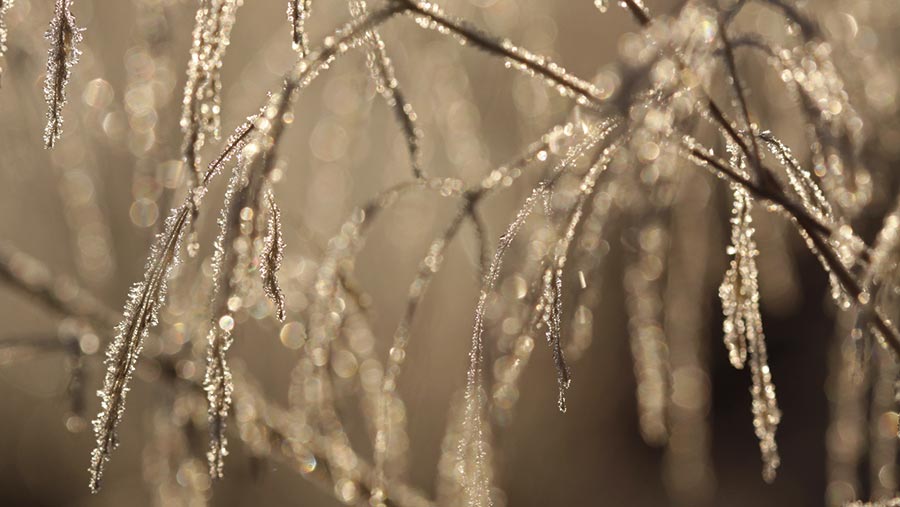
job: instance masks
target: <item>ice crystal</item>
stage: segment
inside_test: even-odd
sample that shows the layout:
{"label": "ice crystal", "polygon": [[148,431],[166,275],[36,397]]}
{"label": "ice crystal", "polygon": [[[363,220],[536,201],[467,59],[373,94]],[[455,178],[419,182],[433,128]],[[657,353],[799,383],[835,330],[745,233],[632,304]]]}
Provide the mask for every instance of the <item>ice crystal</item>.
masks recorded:
{"label": "ice crystal", "polygon": [[145,338],[158,319],[159,312],[165,300],[167,282],[173,267],[178,264],[180,247],[193,215],[192,211],[199,205],[206,193],[206,185],[220,170],[222,165],[243,143],[251,128],[249,122],[240,127],[231,139],[228,147],[219,159],[209,167],[199,186],[189,193],[181,207],[173,209],[162,232],[156,237],[148,257],[143,281],[133,284],[126,303],[123,319],[116,328],[115,335],[106,352],[107,369],[103,389],[97,393],[101,400],[101,411],[93,422],[97,446],[92,453],[90,486],[93,493],[99,490],[105,465],[118,443],[116,431],[124,413],[126,395]]}
{"label": "ice crystal", "polygon": [[190,176],[192,184],[196,185],[201,173],[199,153],[205,143],[207,134],[219,138],[221,103],[221,80],[220,73],[223,59],[230,40],[231,33],[238,8],[243,4],[243,0],[206,0],[201,3],[196,13],[183,102],[182,116],[180,124],[184,137],[182,147],[182,157]]}
{"label": "ice crystal", "polygon": [[[365,33],[367,67],[378,92],[393,111],[403,130],[412,166],[414,176],[423,178],[424,174],[420,166],[419,146],[420,142],[420,134],[416,126],[416,114],[411,104],[407,102],[396,78],[393,64],[387,54],[384,41],[377,30],[372,29]],[[367,2],[363,0],[351,0],[349,6],[351,14],[356,22],[361,22],[367,13]]]}
{"label": "ice crystal", "polygon": [[[719,290],[724,316],[723,328],[730,361],[735,368],[743,368],[749,355],[752,383],[751,389],[755,431],[759,440],[763,463],[763,477],[768,483],[774,479],[776,470],[780,464],[775,435],[781,417],[769,368],[759,302],[758,273],[756,262],[758,252],[754,239],[751,213],[753,201],[747,190],[736,184],[732,184],[733,199],[731,245],[728,249],[732,259]],[[728,147],[737,168],[745,169],[745,161],[731,142]]]}
{"label": "ice crystal", "polygon": [[276,316],[280,322],[285,320],[285,294],[279,285],[276,274],[281,267],[285,247],[281,223],[281,212],[270,189],[265,196],[268,214],[267,230],[260,258],[260,274],[263,284],[263,288],[266,294],[272,301],[276,308]]}
{"label": "ice crystal", "polygon": [[62,111],[66,103],[66,88],[71,75],[72,69],[78,61],[81,51],[78,47],[83,38],[82,33],[83,29],[77,27],[71,11],[72,0],[56,0],[52,19],[45,35],[50,44],[48,52],[47,71],[44,83],[44,96],[48,106],[47,123],[44,132],[44,143],[46,148],[53,148],[62,133],[63,118]]}
{"label": "ice crystal", "polygon": [[408,0],[402,3],[409,6],[406,11],[421,27],[438,31],[439,33],[452,35],[459,43],[465,45],[469,44],[505,58],[505,67],[514,68],[532,77],[543,79],[547,86],[557,91],[560,95],[572,99],[579,105],[596,109],[600,103],[604,102],[603,95],[599,87],[570,73],[566,69],[545,56],[541,56],[515,44],[507,39],[497,39],[464,21],[447,16],[437,3]]}
{"label": "ice crystal", "polygon": [[311,12],[312,0],[288,0],[287,14],[291,27],[292,48],[298,53],[301,58],[307,57],[309,53],[309,38],[305,28],[305,24]]}
{"label": "ice crystal", "polygon": [[[239,160],[232,174],[218,222],[219,228],[213,260],[214,293],[213,319],[207,340],[207,364],[204,385],[207,395],[210,432],[210,447],[207,454],[211,477],[221,478],[224,470],[224,458],[228,454],[225,426],[232,402],[233,383],[226,355],[233,341],[234,314],[237,309],[233,303],[241,298],[248,288],[245,280],[250,269],[254,240],[257,236],[255,222],[260,213],[263,188],[275,166],[276,148],[282,134],[297,82],[287,81],[280,92],[272,95],[255,122],[253,134],[239,153]],[[279,239],[275,238],[273,242],[274,251],[271,260],[277,260]]]}
{"label": "ice crystal", "polygon": [[[614,144],[602,151],[583,178],[579,190],[576,204],[569,217],[564,230],[552,251],[553,260],[543,273],[541,297],[535,310],[541,317],[547,341],[550,347],[557,372],[558,394],[557,404],[560,411],[565,412],[567,408],[565,395],[571,384],[571,376],[562,344],[562,299],[563,277],[568,256],[576,235],[576,230],[584,215],[584,207],[596,190],[599,177],[605,171],[616,148]],[[604,124],[605,129],[588,129],[594,142],[598,142],[610,132],[614,124]],[[582,153],[581,149],[575,148],[568,158],[570,163]]]}
{"label": "ice crystal", "polygon": [[126,397],[130,389],[128,385],[133,375],[142,346],[150,328],[156,325],[161,307],[165,300],[168,277],[172,269],[179,261],[178,252],[191,215],[186,205],[173,211],[167,220],[164,230],[157,236],[149,256],[143,281],[137,283],[130,289],[123,320],[115,329],[115,335],[106,352],[106,362],[107,370],[102,391],[98,392],[101,402],[101,410],[93,424],[96,437],[96,448],[92,451],[90,489],[96,493],[99,489],[104,469],[111,453],[118,445],[116,430],[124,413]]}
{"label": "ice crystal", "polygon": [[470,351],[465,392],[465,403],[461,437],[458,446],[458,456],[470,458],[459,464],[466,470],[465,477],[464,494],[465,504],[471,507],[480,507],[492,505],[487,457],[483,416],[484,404],[483,376],[484,322],[487,300],[499,278],[504,256],[518,233],[537,204],[547,199],[549,194],[545,184],[541,183],[532,192],[518,212],[515,218],[501,237],[489,270],[482,283],[482,287],[476,307],[474,327]]}

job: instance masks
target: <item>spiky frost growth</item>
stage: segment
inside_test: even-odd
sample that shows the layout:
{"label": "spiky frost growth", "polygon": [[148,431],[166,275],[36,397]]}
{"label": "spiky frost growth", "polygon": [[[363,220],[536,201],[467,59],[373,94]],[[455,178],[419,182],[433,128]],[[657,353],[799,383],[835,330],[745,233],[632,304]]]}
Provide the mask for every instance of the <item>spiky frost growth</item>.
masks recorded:
{"label": "spiky frost growth", "polygon": [[[771,483],[780,464],[775,435],[781,416],[775,395],[775,390],[767,360],[767,355],[759,304],[758,273],[756,265],[757,249],[754,239],[751,213],[752,199],[745,188],[732,184],[733,197],[731,246],[727,250],[733,257],[719,290],[724,314],[723,330],[730,361],[735,368],[743,368],[749,355],[752,381],[751,393],[755,432],[758,438],[763,461],[763,479]],[[729,144],[734,160],[740,157],[735,146]]]}
{"label": "spiky frost growth", "polygon": [[56,0],[53,16],[45,36],[51,45],[48,51],[47,71],[44,83],[44,96],[48,106],[47,117],[47,122],[44,132],[44,143],[46,148],[52,148],[61,135],[63,122],[62,111],[66,103],[66,88],[71,75],[72,69],[78,61],[81,51],[77,46],[83,41],[82,30],[75,25],[75,19],[71,12],[72,0]]}
{"label": "spiky frost growth", "polygon": [[276,307],[276,316],[280,322],[285,320],[285,294],[279,285],[276,274],[281,267],[285,245],[283,235],[281,221],[281,213],[271,189],[266,192],[265,200],[268,214],[267,230],[260,258],[259,270],[265,293]]}
{"label": "spiky frost growth", "polygon": [[151,250],[145,270],[144,280],[135,284],[130,290],[128,301],[125,306],[124,318],[115,330],[115,337],[107,349],[105,362],[107,369],[103,389],[97,393],[101,400],[101,411],[93,422],[97,446],[92,453],[90,489],[95,493],[99,490],[105,464],[118,444],[116,429],[123,415],[130,382],[144,341],[148,333],[149,328],[156,325],[160,308],[165,300],[167,281],[172,268],[179,262],[178,254],[185,229],[190,219],[190,215],[176,208],[166,221],[165,228],[157,237]]}
{"label": "spiky frost growth", "polygon": [[101,411],[93,422],[97,446],[92,452],[90,488],[95,493],[99,490],[105,466],[117,444],[116,431],[124,412],[126,395],[143,343],[151,327],[156,325],[160,310],[165,300],[167,282],[173,267],[178,264],[181,244],[193,216],[192,210],[199,205],[206,193],[206,185],[221,169],[224,164],[243,143],[251,128],[251,124],[245,123],[230,140],[228,149],[209,167],[201,183],[189,194],[181,207],[173,209],[162,232],[157,235],[148,257],[143,281],[134,284],[130,290],[122,321],[116,326],[115,335],[106,352],[107,369],[103,389],[97,393],[101,400]]}
{"label": "spiky frost growth", "polygon": [[221,82],[220,71],[226,50],[230,43],[230,39],[238,8],[243,4],[243,0],[203,0],[196,13],[183,102],[182,116],[180,124],[184,137],[182,147],[182,160],[188,170],[191,186],[197,185],[202,173],[199,153],[205,143],[207,134],[219,138],[221,102]]}
{"label": "spiky frost growth", "polygon": [[264,185],[275,165],[275,149],[290,115],[288,111],[298,82],[289,79],[281,91],[273,95],[254,123],[255,128],[252,137],[240,151],[239,160],[229,183],[219,221],[220,230],[216,240],[213,261],[213,276],[215,281],[213,301],[213,321],[208,335],[207,364],[204,385],[207,395],[210,438],[210,446],[207,454],[211,478],[220,478],[223,474],[225,457],[228,453],[225,426],[232,402],[233,383],[226,355],[233,341],[234,315],[242,303],[242,296],[247,290],[247,274],[250,270],[254,241],[257,235],[255,224],[261,210],[260,203]]}
{"label": "spiky frost growth", "polygon": [[[8,28],[5,19],[8,11],[13,4],[15,0],[0,0],[0,59],[4,58],[7,48],[6,44],[8,37]],[[3,68],[0,64],[0,85],[2,85]]]}
{"label": "spiky frost growth", "polygon": [[288,0],[287,15],[291,26],[292,46],[302,59],[307,57],[310,51],[309,44],[309,38],[305,28],[305,24],[311,12],[312,0]]}

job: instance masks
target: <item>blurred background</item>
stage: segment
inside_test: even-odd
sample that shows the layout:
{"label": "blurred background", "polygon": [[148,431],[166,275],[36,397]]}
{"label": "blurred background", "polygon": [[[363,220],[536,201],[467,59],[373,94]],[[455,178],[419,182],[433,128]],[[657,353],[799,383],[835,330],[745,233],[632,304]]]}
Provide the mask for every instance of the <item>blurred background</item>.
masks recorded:
{"label": "blurred background", "polygon": [[[860,460],[861,480],[855,485],[829,483],[829,440],[869,438],[828,429],[838,332],[825,275],[794,232],[761,213],[758,228],[772,227],[778,248],[760,250],[762,300],[771,369],[784,415],[777,436],[783,463],[773,484],[764,483],[750,408],[749,375],[730,366],[721,338],[721,309],[716,290],[727,265],[728,207],[723,187],[704,175],[696,178],[691,196],[709,222],[704,280],[697,298],[697,351],[703,362],[696,403],[708,423],[699,431],[697,495],[686,494],[665,448],[646,444],[640,430],[623,274],[637,254],[625,223],[610,226],[593,249],[602,262],[585,281],[595,292],[580,315],[566,308],[567,323],[588,315],[592,323],[571,363],[573,380],[566,414],[557,410],[557,387],[551,354],[540,333],[533,335],[534,351],[517,381],[514,407],[492,419],[494,479],[498,501],[513,506],[566,505],[821,505],[866,494],[875,475]],[[9,31],[0,98],[0,243],[34,280],[49,275],[15,255],[29,256],[70,282],[49,278],[77,301],[89,292],[118,312],[132,283],[140,279],[150,243],[168,209],[185,195],[179,120],[196,2],[173,0],[73,1],[72,12],[84,31],[83,53],[69,84],[63,136],[54,150],[44,150],[41,137],[46,109],[42,91],[48,45],[42,37],[53,11],[52,1],[16,0],[5,16]],[[345,55],[299,96],[279,157],[277,194],[285,228],[289,315],[287,331],[266,312],[241,312],[231,357],[255,378],[268,399],[286,406],[291,375],[305,341],[303,292],[327,242],[355,209],[381,190],[411,178],[406,143],[389,107],[376,93],[361,50]],[[136,378],[101,494],[89,494],[87,469],[94,440],[89,422],[100,407],[94,392],[101,387],[103,350],[110,328],[81,333],[82,386],[71,390],[73,355],[59,348],[0,356],[0,505],[176,505],[161,494],[153,466],[156,429],[172,401],[169,386],[152,366]],[[571,103],[537,80],[505,68],[499,60],[399,17],[380,30],[404,92],[415,110],[422,135],[421,164],[431,176],[458,178],[470,185],[521,153],[551,127],[570,118]],[[402,476],[431,499],[439,496],[439,462],[453,404],[465,383],[473,315],[480,287],[480,244],[472,224],[466,222],[450,246],[415,318],[398,391],[405,404],[409,452]],[[638,25],[616,4],[603,13],[589,0],[454,0],[443,2],[444,10],[556,60],[577,76],[607,78]],[[405,194],[374,223],[354,264],[354,274],[367,299],[375,358],[387,358],[391,337],[406,307],[407,291],[430,244],[454,215],[458,202],[430,191]],[[879,57],[894,56],[867,76],[877,87],[853,89],[877,124],[872,172],[896,166],[900,137],[895,112],[898,8],[890,2],[842,2],[835,0],[800,6],[818,17],[844,63],[853,61],[853,43]],[[295,59],[283,0],[246,1],[238,12],[222,71],[222,139],[258,108]],[[292,467],[255,455],[234,435],[223,481],[211,482],[205,473],[206,428],[188,434],[189,458],[171,469],[177,484],[189,486],[211,505],[338,505],[333,492],[307,481]],[[13,287],[0,286],[0,338],[45,340],[70,334],[82,324],[51,311]],[[479,206],[491,250],[546,167],[526,175]],[[803,142],[803,129],[792,127],[791,97],[766,93],[751,98],[788,140]],[[315,2],[307,25],[313,46],[350,16],[342,2]],[[200,252],[206,271],[226,176],[214,183],[198,228]],[[488,366],[511,349],[503,331],[523,325],[493,314],[486,337]],[[740,25],[789,39],[783,19],[773,10],[750,8]],[[165,337],[193,302],[177,284],[159,329]],[[893,179],[875,193],[872,215],[860,229],[871,238],[892,195]],[[348,425],[357,453],[371,462],[372,446],[362,425]],[[515,272],[528,256],[514,252],[499,292],[518,291]],[[202,379],[202,356],[179,366],[187,378]],[[658,16],[677,12],[678,3],[659,0],[647,4]],[[751,75],[750,84],[764,91],[780,78]],[[222,141],[209,140],[203,152],[204,164],[220,152]],[[168,345],[150,340],[147,356],[166,353]],[[867,69],[861,62],[847,79],[853,85]],[[526,226],[526,237],[539,237],[543,223]],[[175,340],[204,340],[199,330]]]}

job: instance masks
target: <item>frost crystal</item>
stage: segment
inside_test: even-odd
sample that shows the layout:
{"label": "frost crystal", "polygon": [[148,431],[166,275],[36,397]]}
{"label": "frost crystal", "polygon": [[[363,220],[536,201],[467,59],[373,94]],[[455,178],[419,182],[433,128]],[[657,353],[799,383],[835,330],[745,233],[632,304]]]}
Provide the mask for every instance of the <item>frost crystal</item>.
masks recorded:
{"label": "frost crystal", "polygon": [[497,282],[505,253],[535,207],[541,201],[546,201],[549,195],[546,184],[541,183],[533,191],[518,212],[515,218],[501,238],[487,275],[484,279],[476,308],[473,334],[469,357],[469,363],[465,393],[465,407],[462,428],[462,433],[458,446],[458,456],[465,460],[457,465],[466,470],[464,490],[466,505],[470,507],[491,507],[490,485],[483,416],[485,401],[484,388],[482,384],[484,336],[484,321],[488,296],[493,290]]}
{"label": "frost crystal", "polygon": [[81,51],[77,46],[82,40],[82,29],[75,26],[75,19],[70,11],[72,0],[56,0],[53,18],[45,35],[50,44],[48,52],[47,71],[44,86],[44,96],[48,106],[47,119],[47,124],[44,131],[44,142],[46,148],[53,148],[61,134],[63,121],[62,110],[66,103],[66,88],[71,74],[72,68],[78,61]]}
{"label": "frost crystal", "polygon": [[309,42],[308,35],[305,29],[305,23],[310,14],[312,4],[311,0],[289,0],[287,11],[288,18],[291,25],[292,45],[301,58],[306,58],[309,53]]}
{"label": "frost crystal", "polygon": [[220,229],[215,244],[213,263],[214,295],[212,326],[208,334],[207,363],[204,385],[207,395],[210,432],[210,447],[207,455],[211,478],[222,478],[225,457],[228,453],[224,427],[232,404],[233,385],[231,372],[226,360],[227,353],[233,342],[234,313],[238,308],[231,301],[240,301],[247,290],[256,232],[255,219],[259,214],[263,186],[275,165],[275,149],[282,132],[296,82],[287,81],[283,90],[271,97],[254,123],[255,127],[252,137],[238,153],[238,162],[230,179],[218,223]]}
{"label": "frost crystal", "polygon": [[[403,130],[415,177],[425,177],[419,165],[419,152],[420,134],[416,126],[416,114],[411,104],[407,102],[396,78],[393,65],[386,52],[385,45],[381,36],[377,30],[372,29],[365,33],[367,67],[378,92],[393,111]],[[351,0],[349,8],[355,22],[359,23],[363,21],[367,13],[367,4],[365,0]]]}
{"label": "frost crystal", "polygon": [[789,185],[805,208],[811,215],[823,221],[828,222],[834,221],[834,216],[831,205],[828,201],[824,193],[809,171],[805,170],[794,156],[790,148],[768,131],[763,131],[759,136],[765,146],[785,168],[788,178]]}
{"label": "frost crystal", "polygon": [[276,315],[279,321],[285,321],[285,296],[278,282],[276,275],[281,266],[285,247],[281,224],[281,214],[273,194],[269,189],[265,198],[268,209],[268,216],[267,231],[260,260],[260,274],[266,296],[271,299],[276,308]]}
{"label": "frost crystal", "polygon": [[243,0],[208,0],[201,3],[196,13],[190,58],[187,73],[187,81],[185,85],[181,126],[184,137],[182,148],[183,161],[188,169],[192,184],[196,185],[201,174],[199,150],[204,146],[207,134],[219,137],[221,103],[221,81],[220,72],[223,57],[230,42],[230,37],[237,10],[242,4]]}
{"label": "frost crystal", "polygon": [[178,254],[183,236],[191,216],[186,205],[174,210],[166,222],[164,230],[157,236],[149,256],[143,281],[137,283],[131,288],[123,319],[115,330],[115,337],[107,349],[105,362],[107,369],[103,389],[97,393],[101,400],[101,411],[93,422],[97,446],[92,453],[90,489],[95,493],[99,490],[105,464],[118,443],[116,429],[124,414],[126,396],[130,389],[128,385],[132,377],[144,341],[150,328],[156,325],[160,309],[165,301],[167,281],[171,270],[179,261]]}
{"label": "frost crystal", "polygon": [[143,281],[137,283],[131,288],[122,321],[116,328],[115,337],[107,349],[106,358],[107,371],[103,388],[98,394],[101,400],[101,411],[93,422],[97,446],[92,453],[90,489],[94,492],[98,492],[105,465],[117,444],[116,429],[122,418],[125,407],[125,399],[143,342],[152,326],[156,325],[159,312],[165,300],[167,281],[173,267],[179,263],[178,253],[193,216],[192,210],[198,207],[206,193],[206,185],[220,171],[223,164],[241,147],[252,128],[250,121],[240,127],[230,139],[226,150],[207,170],[199,186],[190,193],[181,207],[172,210],[163,230],[157,237],[148,257]]}
{"label": "frost crystal", "polygon": [[[742,369],[749,355],[752,381],[751,393],[755,432],[758,438],[763,461],[763,478],[768,482],[774,480],[776,470],[780,464],[775,435],[781,417],[769,368],[759,303],[758,272],[756,264],[757,248],[754,240],[751,214],[752,199],[747,190],[737,184],[732,184],[733,197],[731,245],[728,250],[732,260],[719,290],[724,314],[723,330],[731,364]],[[732,155],[733,165],[745,170],[745,162],[732,142],[728,145]]]}

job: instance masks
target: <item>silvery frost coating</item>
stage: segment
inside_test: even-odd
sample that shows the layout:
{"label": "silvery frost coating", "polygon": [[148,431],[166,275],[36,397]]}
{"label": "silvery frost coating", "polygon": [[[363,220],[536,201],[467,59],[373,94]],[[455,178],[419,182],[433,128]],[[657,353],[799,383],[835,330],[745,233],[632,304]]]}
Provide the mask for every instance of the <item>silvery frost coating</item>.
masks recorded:
{"label": "silvery frost coating", "polygon": [[[424,173],[420,165],[419,145],[420,141],[420,133],[416,126],[416,114],[411,104],[407,102],[396,77],[394,67],[386,51],[385,43],[377,29],[367,30],[364,37],[365,41],[367,66],[377,91],[393,111],[403,130],[411,162],[413,175],[417,177],[424,177]],[[356,22],[361,22],[368,13],[366,0],[349,0],[349,7],[351,15]]]}
{"label": "silvery frost coating", "polygon": [[226,50],[230,43],[231,34],[238,8],[243,4],[243,0],[203,0],[197,10],[192,38],[192,43],[184,93],[182,116],[180,124],[184,137],[182,147],[182,160],[188,169],[192,184],[196,185],[201,175],[200,151],[205,144],[207,135],[211,135],[218,140],[221,120],[221,69]]}
{"label": "silvery frost coating", "polygon": [[[751,386],[753,422],[763,459],[763,477],[767,482],[771,482],[780,463],[775,435],[781,417],[767,360],[767,354],[759,303],[758,271],[756,263],[758,252],[753,236],[754,232],[751,213],[753,201],[747,190],[737,185],[732,185],[733,196],[731,244],[727,251],[733,256],[719,291],[724,314],[723,329],[725,342],[732,365],[736,368],[743,368],[749,355],[752,381]],[[746,164],[742,159],[737,147],[732,142],[729,146],[734,166],[746,170]]]}
{"label": "silvery frost coating", "polygon": [[172,269],[178,262],[178,255],[185,229],[190,219],[188,213],[181,212],[183,208],[174,210],[166,222],[166,227],[157,237],[151,250],[145,270],[144,280],[133,285],[129,293],[122,322],[115,328],[115,337],[107,349],[106,358],[107,371],[103,389],[98,392],[101,402],[101,410],[93,424],[96,437],[96,447],[92,453],[90,487],[93,492],[98,492],[106,463],[118,443],[116,429],[123,416],[127,393],[142,346],[150,327],[156,326],[160,308],[165,300],[167,280]]}
{"label": "silvery frost coating", "polygon": [[78,62],[81,51],[77,46],[83,41],[82,30],[75,25],[75,19],[71,12],[72,0],[56,0],[52,19],[45,35],[50,44],[48,51],[47,69],[43,91],[48,108],[47,115],[47,122],[44,132],[44,143],[46,148],[52,148],[61,135],[63,122],[62,111],[66,103],[66,88],[70,78],[73,66]]}
{"label": "silvery frost coating", "polygon": [[[273,302],[279,319],[285,319],[284,293],[276,276],[284,257],[281,219],[268,176],[290,92],[275,96],[254,125],[243,126],[201,180],[199,152],[206,136],[218,131],[221,60],[240,1],[200,1],[184,99],[184,159],[194,179],[190,199],[173,212],[152,251],[144,280],[134,287],[107,359],[109,367],[97,423],[98,445],[92,464],[94,490],[111,451],[139,349],[163,302],[166,282],[210,179],[234,152],[243,155],[230,180],[215,247],[214,277],[203,272],[201,282],[215,285],[206,382],[210,431],[209,475],[220,476],[226,448],[225,425],[234,397],[252,398],[252,408],[237,417],[240,437],[265,453],[291,451],[316,439],[325,442],[314,456],[303,454],[302,472],[327,468],[337,497],[348,504],[369,493],[370,504],[401,503],[388,486],[401,472],[386,462],[407,452],[404,409],[397,385],[415,311],[462,223],[471,220],[480,246],[483,289],[477,306],[464,404],[453,419],[441,460],[453,453],[455,461],[441,473],[459,479],[463,500],[445,504],[486,505],[499,496],[491,485],[491,424],[508,425],[518,396],[517,381],[534,347],[533,335],[545,334],[556,364],[559,409],[563,410],[570,379],[567,360],[582,353],[592,340],[601,251],[610,245],[600,237],[613,215],[627,222],[626,240],[636,240],[624,283],[641,430],[647,442],[667,444],[667,469],[689,470],[681,460],[694,460],[699,466],[679,476],[686,481],[710,469],[705,443],[687,444],[683,434],[695,431],[708,409],[708,379],[698,334],[705,315],[696,303],[708,289],[703,280],[704,255],[687,274],[679,269],[711,233],[684,215],[685,201],[695,197],[698,211],[710,206],[708,181],[693,174],[688,161],[729,182],[731,226],[730,264],[720,288],[726,349],[736,368],[750,362],[753,419],[764,461],[764,479],[772,479],[779,460],[774,438],[780,417],[766,355],[761,316],[757,244],[772,245],[754,229],[753,207],[786,215],[827,270],[839,308],[859,310],[848,334],[854,345],[864,341],[865,329],[880,342],[892,338],[890,317],[896,315],[898,210],[888,215],[871,251],[848,222],[872,198],[871,174],[859,163],[865,131],[831,59],[831,46],[789,24],[799,16],[786,4],[769,3],[788,20],[784,43],[800,45],[787,49],[734,31],[731,21],[746,2],[720,8],[689,1],[675,14],[655,19],[640,0],[622,1],[643,30],[622,37],[619,66],[604,68],[592,82],[579,78],[548,59],[444,14],[436,3],[394,0],[371,12],[363,0],[350,0],[352,22],[324,39],[321,51],[310,51],[304,24],[310,8],[307,0],[288,3],[295,47],[304,58],[285,76],[289,87],[302,87],[349,49],[364,48],[372,81],[401,123],[415,178],[402,189],[435,190],[460,202],[458,212],[429,246],[408,291],[407,308],[382,369],[371,349],[353,348],[354,332],[367,326],[364,301],[348,278],[371,216],[390,205],[402,191],[395,187],[373,204],[358,208],[329,244],[313,284],[314,305],[298,305],[279,337],[286,347],[302,351],[292,381],[292,421],[273,425],[255,391],[236,391],[226,354],[232,342],[235,324],[247,311],[258,283]],[[517,183],[524,163],[495,170],[478,185],[467,188],[462,178],[426,178],[418,166],[418,136],[414,112],[401,93],[377,25],[402,11],[421,26],[480,50],[577,103],[575,121],[559,128],[565,134],[543,142],[531,161],[562,155],[553,145],[574,147],[557,167],[539,166],[553,175],[539,183],[507,231],[491,263],[485,223],[474,207],[487,190]],[[806,168],[748,107],[770,86],[750,92],[740,78],[733,52],[738,44],[764,53],[805,117],[812,167]],[[371,475],[354,452],[336,406],[343,380],[363,388],[363,420],[373,435],[374,465]],[[543,204],[547,211],[542,229],[524,240],[523,266],[507,279],[498,274],[503,257],[534,207]],[[55,2],[64,79],[78,52],[68,2]],[[824,19],[829,31],[846,24],[865,51],[873,44],[887,45],[856,22],[872,14],[846,9],[839,21]],[[572,338],[563,344],[563,281],[568,271],[579,276]],[[493,385],[483,382],[485,329],[499,330]],[[872,413],[889,411],[891,370],[879,366]],[[886,491],[895,491],[879,474],[894,458],[873,443],[869,451],[872,474]],[[466,83],[442,101],[465,104],[475,90]],[[728,145],[729,160],[722,160],[688,135],[698,135],[712,146]],[[515,316],[494,321],[493,302],[509,303]],[[588,153],[596,156],[585,173],[571,161]],[[465,133],[461,147],[478,135],[468,125],[454,128]],[[294,291],[295,272],[284,270],[285,288]],[[683,185],[696,189],[688,196],[673,197]],[[720,106],[716,101],[723,89],[733,100]],[[179,379],[196,388],[200,382],[186,375]],[[247,424],[266,438],[248,437]],[[711,77],[727,72],[723,87]],[[699,123],[715,132],[694,132]],[[308,436],[326,427],[326,436]],[[604,12],[608,1],[594,2]],[[1,1],[2,15],[11,1]]]}
{"label": "silvery frost coating", "polygon": [[159,312],[165,301],[168,278],[172,270],[179,262],[179,256],[185,232],[189,228],[193,209],[200,204],[206,193],[206,186],[243,143],[252,126],[249,121],[239,128],[229,141],[227,151],[210,165],[200,185],[192,190],[181,207],[172,210],[163,230],[157,236],[150,251],[145,269],[144,279],[131,287],[125,307],[123,319],[115,329],[115,336],[107,349],[105,362],[107,369],[102,390],[97,392],[101,402],[101,411],[93,422],[97,447],[92,451],[90,487],[93,493],[99,490],[105,466],[118,442],[116,432],[125,410],[125,402],[129,387],[144,340],[158,321]]}
{"label": "silvery frost coating", "polygon": [[277,272],[281,267],[284,257],[285,243],[282,228],[281,213],[273,193],[270,189],[266,191],[265,200],[268,217],[267,219],[266,232],[260,257],[259,270],[265,294],[272,302],[276,310],[276,316],[279,321],[284,321],[286,316],[285,299],[284,292],[279,285],[277,277]]}
{"label": "silvery frost coating", "polygon": [[484,279],[475,312],[475,319],[466,378],[464,409],[460,439],[457,446],[457,459],[461,461],[457,466],[462,467],[464,479],[463,499],[468,507],[488,507],[492,506],[491,491],[491,473],[487,458],[488,444],[486,440],[483,414],[486,402],[483,383],[484,353],[484,324],[487,299],[500,276],[504,255],[536,206],[541,202],[547,203],[549,192],[543,183],[534,189],[500,239],[488,272]]}
{"label": "silvery frost coating", "polygon": [[309,44],[309,38],[305,28],[305,24],[311,12],[312,0],[288,0],[287,14],[291,29],[292,48],[298,53],[301,58],[307,57],[310,51]]}
{"label": "silvery frost coating", "polygon": [[294,92],[298,86],[297,80],[287,80],[283,90],[273,95],[254,122],[254,132],[238,153],[238,161],[229,182],[218,224],[220,229],[214,246],[213,269],[214,288],[213,301],[213,321],[208,335],[207,364],[204,386],[207,395],[210,430],[210,447],[207,454],[211,476],[217,478],[223,475],[225,457],[228,453],[225,432],[226,421],[232,404],[233,380],[226,355],[233,342],[234,313],[240,306],[243,293],[249,289],[246,279],[255,253],[256,219],[261,213],[260,201],[265,183],[275,165],[275,149],[282,132]]}

